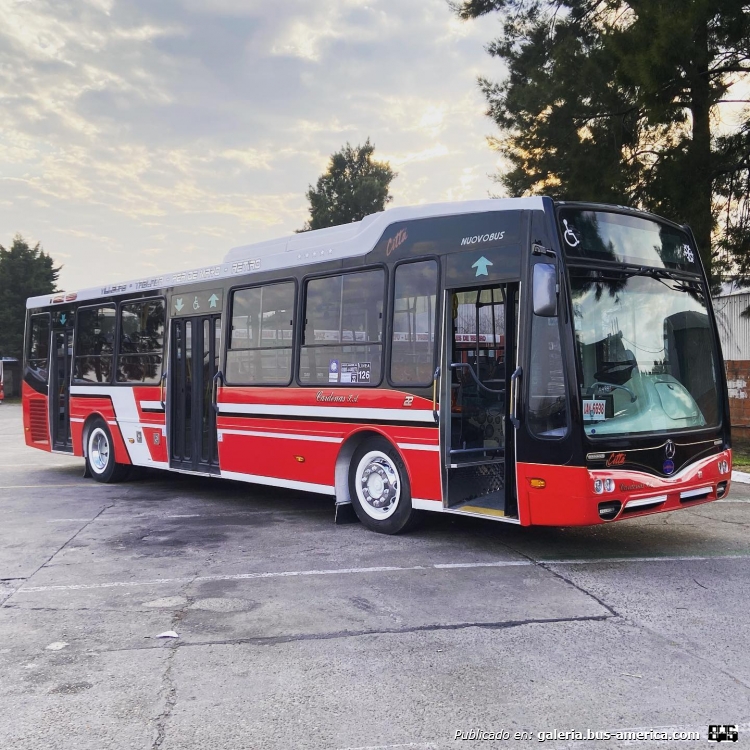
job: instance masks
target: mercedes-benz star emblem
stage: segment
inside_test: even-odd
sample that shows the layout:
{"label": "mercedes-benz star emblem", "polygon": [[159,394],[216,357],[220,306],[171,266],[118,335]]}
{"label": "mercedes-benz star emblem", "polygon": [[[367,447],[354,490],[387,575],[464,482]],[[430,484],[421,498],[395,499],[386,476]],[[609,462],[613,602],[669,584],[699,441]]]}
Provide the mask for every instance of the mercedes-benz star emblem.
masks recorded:
{"label": "mercedes-benz star emblem", "polygon": [[676,450],[674,442],[668,439],[665,446],[665,455],[668,460],[674,458]]}

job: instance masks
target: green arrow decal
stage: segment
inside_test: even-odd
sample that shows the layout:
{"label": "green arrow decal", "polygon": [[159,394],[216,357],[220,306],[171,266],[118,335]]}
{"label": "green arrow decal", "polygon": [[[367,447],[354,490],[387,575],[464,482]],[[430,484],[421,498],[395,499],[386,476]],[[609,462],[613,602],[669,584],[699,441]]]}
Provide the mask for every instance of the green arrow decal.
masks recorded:
{"label": "green arrow decal", "polygon": [[210,308],[216,308],[217,306],[218,298],[216,294],[214,292],[209,298]]}
{"label": "green arrow decal", "polygon": [[175,308],[178,313],[182,311],[184,304],[182,298],[179,298],[175,300]]}
{"label": "green arrow decal", "polygon": [[477,269],[476,273],[476,277],[483,275],[488,276],[488,266],[492,266],[494,264],[487,259],[482,255],[471,267]]}

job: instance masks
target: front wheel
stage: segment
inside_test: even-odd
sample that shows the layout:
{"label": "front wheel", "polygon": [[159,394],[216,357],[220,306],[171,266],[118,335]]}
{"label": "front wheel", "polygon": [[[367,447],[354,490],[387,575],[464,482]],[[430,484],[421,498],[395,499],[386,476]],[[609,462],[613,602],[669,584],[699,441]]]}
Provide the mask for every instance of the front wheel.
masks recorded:
{"label": "front wheel", "polygon": [[104,483],[112,483],[121,481],[126,478],[130,467],[126,465],[115,463],[114,447],[110,431],[103,420],[97,419],[92,425],[87,438],[87,445],[86,460],[89,472],[95,480]]}
{"label": "front wheel", "polygon": [[420,514],[412,508],[410,485],[406,469],[400,456],[390,443],[382,438],[367,439],[355,452],[350,465],[349,478],[350,495],[358,518],[368,528],[379,533],[396,534],[411,529],[419,519]]}

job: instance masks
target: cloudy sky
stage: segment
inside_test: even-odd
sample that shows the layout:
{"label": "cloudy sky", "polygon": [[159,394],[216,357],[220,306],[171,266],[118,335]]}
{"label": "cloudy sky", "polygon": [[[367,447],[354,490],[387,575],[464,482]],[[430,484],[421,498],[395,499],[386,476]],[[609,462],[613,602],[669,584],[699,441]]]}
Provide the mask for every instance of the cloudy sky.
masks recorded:
{"label": "cloudy sky", "polygon": [[0,132],[0,244],[7,246],[16,232],[41,245],[64,267],[60,286],[69,289],[204,265],[222,257],[230,247],[289,234],[307,219],[305,192],[325,168],[329,155],[348,141],[355,145],[371,136],[379,158],[388,160],[400,174],[392,184],[393,205],[486,197],[499,189],[490,179],[498,160],[485,141],[494,130],[475,80],[480,73],[499,78],[502,69],[483,49],[498,31],[496,18],[461,23],[451,13],[445,0],[0,0],[0,95],[3,99]]}

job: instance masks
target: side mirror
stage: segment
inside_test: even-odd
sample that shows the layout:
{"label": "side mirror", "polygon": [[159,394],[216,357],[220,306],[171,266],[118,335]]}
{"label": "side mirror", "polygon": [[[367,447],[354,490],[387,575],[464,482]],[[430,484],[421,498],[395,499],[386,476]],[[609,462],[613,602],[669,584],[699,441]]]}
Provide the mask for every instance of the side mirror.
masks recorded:
{"label": "side mirror", "polygon": [[534,265],[533,272],[532,294],[533,296],[533,311],[535,315],[542,317],[557,317],[557,279],[556,268],[554,264],[547,264],[539,263]]}

